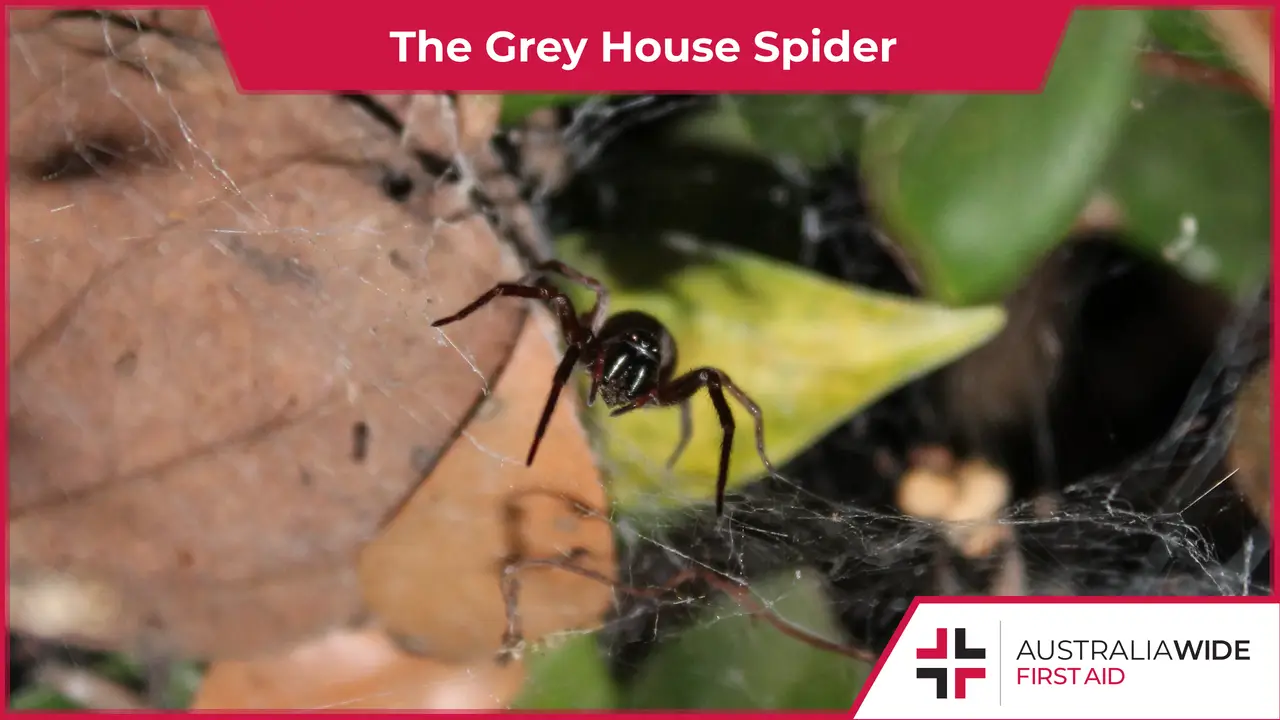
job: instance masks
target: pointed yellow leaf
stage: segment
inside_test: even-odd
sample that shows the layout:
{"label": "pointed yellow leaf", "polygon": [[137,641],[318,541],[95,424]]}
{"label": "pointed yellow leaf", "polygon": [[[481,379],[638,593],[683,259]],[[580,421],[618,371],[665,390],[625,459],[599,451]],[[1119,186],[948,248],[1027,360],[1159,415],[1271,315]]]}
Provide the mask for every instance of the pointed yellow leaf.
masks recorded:
{"label": "pointed yellow leaf", "polygon": [[[701,366],[717,366],[763,409],[767,453],[777,469],[863,407],[905,383],[947,363],[981,344],[1004,325],[1004,310],[997,306],[956,309],[894,295],[855,288],[802,269],[738,250],[702,245],[686,237],[673,238],[659,253],[686,255],[678,270],[657,286],[627,285],[609,273],[600,258],[587,252],[580,238],[566,237],[557,242],[561,259],[604,282],[611,290],[610,313],[632,308],[647,312],[665,323],[678,341],[678,373]],[[589,412],[596,431],[614,502],[630,513],[645,513],[712,499],[714,494],[722,432],[712,404],[704,392],[693,401],[693,439],[672,470],[665,467],[679,437],[679,412],[673,408],[647,408],[614,419],[600,401]],[[761,477],[766,473],[756,453],[751,415],[729,398],[737,424],[729,474],[730,489]],[[582,310],[591,296],[567,285]]]}

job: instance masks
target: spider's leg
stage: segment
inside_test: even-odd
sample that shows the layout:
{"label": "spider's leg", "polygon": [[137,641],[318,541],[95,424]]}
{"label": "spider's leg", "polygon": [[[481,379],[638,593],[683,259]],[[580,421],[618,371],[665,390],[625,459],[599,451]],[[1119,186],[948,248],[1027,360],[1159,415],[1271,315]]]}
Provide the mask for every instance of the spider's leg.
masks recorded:
{"label": "spider's leg", "polygon": [[545,289],[536,286],[517,283],[499,283],[471,303],[452,315],[437,320],[432,323],[432,327],[441,327],[463,319],[496,298],[506,296],[545,300],[547,299],[547,293]]}
{"label": "spider's leg", "polygon": [[559,261],[551,260],[540,263],[533,268],[534,273],[555,273],[583,285],[595,293],[595,305],[583,316],[589,319],[585,324],[594,334],[599,331],[601,322],[606,315],[609,302],[609,292],[601,282],[595,278],[586,275]]}
{"label": "spider's leg", "polygon": [[735,423],[730,409],[721,388],[720,376],[719,372],[705,372],[700,374],[701,384],[705,384],[714,405],[722,427],[723,435],[719,468],[716,490],[716,515],[720,517],[723,513],[724,500],[727,484],[727,475],[735,427]]}
{"label": "spider's leg", "polygon": [[721,383],[753,417],[757,451],[764,467],[772,475],[777,475],[773,465],[767,456],[765,447],[763,417],[760,409],[748,395],[739,388],[724,374],[717,371]]}
{"label": "spider's leg", "polygon": [[668,469],[672,468],[687,447],[692,435],[692,419],[691,406],[688,398],[679,401],[680,421],[680,436],[676,447],[673,453],[667,462]]}
{"label": "spider's leg", "polygon": [[[660,387],[656,393],[659,405],[685,404],[701,387],[706,387],[714,405],[724,433],[722,445],[716,496],[717,515],[722,514],[724,494],[727,483],[727,473],[735,424],[732,413],[724,396],[725,389],[736,398],[754,418],[757,450],[763,465],[770,474],[777,475],[765,452],[762,413],[758,406],[740,389],[730,379],[727,374],[715,368],[704,367],[689,372]],[[683,451],[683,442],[679,450]]]}
{"label": "spider's leg", "polygon": [[553,310],[560,320],[562,333],[566,343],[575,344],[582,342],[584,331],[576,316],[571,300],[557,289],[549,285],[514,283],[507,282],[498,284],[461,310],[454,314],[433,322],[431,327],[441,327],[463,319],[497,297],[515,297],[540,300],[544,302]]}
{"label": "spider's leg", "polygon": [[[722,389],[722,381],[727,379],[721,372],[713,368],[704,367],[689,372],[659,387],[656,393],[659,405],[670,405],[678,403],[685,406],[690,398],[702,388],[706,388],[715,408],[723,433],[716,491],[716,516],[722,515],[727,484],[727,477],[734,433],[736,425]],[[678,449],[683,451],[683,445]]]}
{"label": "spider's leg", "polygon": [[581,350],[576,346],[570,344],[554,375],[552,386],[536,430],[534,438],[527,458],[526,465],[531,466],[552,414],[556,406],[560,394],[574,368]]}
{"label": "spider's leg", "polygon": [[591,381],[590,388],[586,404],[589,407],[593,405],[603,378],[604,370],[604,361],[605,357],[604,352],[597,350],[595,359],[592,363],[591,370]]}

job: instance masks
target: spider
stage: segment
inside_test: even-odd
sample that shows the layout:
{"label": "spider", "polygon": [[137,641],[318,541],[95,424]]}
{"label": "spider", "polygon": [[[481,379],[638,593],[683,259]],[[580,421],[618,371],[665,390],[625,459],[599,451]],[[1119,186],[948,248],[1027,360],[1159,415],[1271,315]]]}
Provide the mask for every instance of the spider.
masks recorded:
{"label": "spider", "polygon": [[[437,328],[463,319],[491,301],[504,296],[542,300],[558,315],[566,351],[553,377],[552,385],[525,463],[531,466],[557,401],[573,370],[580,363],[591,371],[591,383],[586,405],[592,406],[598,393],[614,417],[648,406],[679,406],[681,425],[679,442],[666,467],[673,467],[691,440],[692,424],[689,401],[704,386],[713,402],[723,431],[715,503],[717,517],[722,515],[735,422],[724,394],[727,390],[753,416],[757,451],[766,471],[776,474],[766,454],[761,409],[722,371],[713,367],[702,367],[673,378],[677,356],[675,341],[665,326],[655,318],[640,311],[626,311],[605,317],[610,295],[601,282],[557,261],[542,262],[518,282],[501,282],[456,313],[431,323]],[[593,308],[579,316],[571,300],[544,277],[553,272],[591,289],[596,297]]]}

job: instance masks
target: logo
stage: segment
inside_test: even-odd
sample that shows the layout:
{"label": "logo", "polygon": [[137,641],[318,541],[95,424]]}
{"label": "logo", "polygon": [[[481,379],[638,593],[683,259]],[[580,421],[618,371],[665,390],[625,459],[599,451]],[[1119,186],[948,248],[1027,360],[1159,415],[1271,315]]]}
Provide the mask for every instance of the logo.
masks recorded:
{"label": "logo", "polygon": [[[965,699],[967,681],[986,678],[985,668],[972,666],[951,668],[937,666],[933,667],[918,667],[917,672],[917,679],[930,679],[935,682],[937,699],[945,699],[949,697],[949,676],[954,678],[954,699]],[[954,653],[949,656],[948,632],[946,628],[937,628],[936,633],[936,641],[933,647],[916,649],[916,655],[918,660],[986,660],[986,649],[966,645],[966,628],[954,628]]]}

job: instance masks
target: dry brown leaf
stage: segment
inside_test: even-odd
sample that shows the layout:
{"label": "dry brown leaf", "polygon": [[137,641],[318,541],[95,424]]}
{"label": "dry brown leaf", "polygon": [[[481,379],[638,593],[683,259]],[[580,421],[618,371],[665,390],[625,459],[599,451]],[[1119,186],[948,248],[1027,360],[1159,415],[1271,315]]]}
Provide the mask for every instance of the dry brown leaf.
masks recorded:
{"label": "dry brown leaf", "polygon": [[506,707],[518,692],[525,673],[519,663],[500,667],[494,661],[470,666],[455,666],[406,654],[379,632],[371,630],[338,631],[281,654],[250,661],[223,661],[212,664],[206,673],[192,705],[195,710],[271,710],[302,709],[497,710]]}
{"label": "dry brown leaf", "polygon": [[[398,118],[401,124],[401,140],[404,145],[457,164],[465,182],[473,184],[488,200],[498,232],[520,247],[526,260],[540,262],[553,256],[551,244],[543,223],[525,200],[529,178],[518,179],[507,172],[505,163],[490,142],[498,129],[501,111],[501,96],[492,95],[462,94],[452,101],[446,96],[437,94],[378,94],[370,97]],[[545,135],[559,137],[559,130],[547,127]],[[523,156],[519,163],[526,171],[529,157]],[[453,128],[453,132],[441,133],[439,128]],[[529,136],[519,146],[528,147]]]}
{"label": "dry brown leaf", "polygon": [[452,159],[460,148],[456,114],[447,96],[438,94],[381,94],[372,97],[394,114],[401,123],[401,142],[444,159]]}
{"label": "dry brown leaf", "polygon": [[[360,574],[368,605],[387,629],[422,653],[452,662],[469,662],[493,656],[499,650],[506,625],[500,575],[508,557],[556,557],[582,547],[590,553],[577,564],[612,578],[614,562],[611,527],[599,517],[582,517],[570,504],[576,502],[600,514],[606,500],[571,391],[563,394],[532,468],[524,461],[560,355],[551,339],[557,331],[547,314],[539,311],[525,327],[506,371],[467,429],[464,439],[452,445],[429,479],[361,555]],[[532,568],[522,571],[518,608],[526,639],[535,640],[555,631],[596,625],[611,596],[610,586],[557,569]]]}
{"label": "dry brown leaf", "polygon": [[499,94],[460,94],[455,98],[459,145],[461,150],[468,155],[475,155],[489,142],[498,129],[501,113],[503,96]]}
{"label": "dry brown leaf", "polygon": [[24,9],[9,14],[9,31],[21,34],[43,29],[56,33],[64,41],[93,53],[102,46],[104,34],[111,41],[121,41],[126,45],[133,41],[138,29],[150,29],[208,45],[215,45],[220,41],[208,13],[197,9],[118,9],[107,13],[118,22],[108,23],[85,22],[70,24],[60,22],[58,18],[71,14],[89,15],[100,11],[64,8],[54,9]]}
{"label": "dry brown leaf", "polygon": [[1258,518],[1270,528],[1272,523],[1271,507],[1272,487],[1271,463],[1270,402],[1271,375],[1269,363],[1263,370],[1253,375],[1241,391],[1237,406],[1237,424],[1228,459],[1229,464],[1234,471],[1231,478]]}
{"label": "dry brown leaf", "polygon": [[1224,9],[1215,8],[1201,10],[1210,28],[1235,62],[1242,70],[1253,86],[1257,95],[1269,108],[1272,104],[1273,96],[1271,70],[1271,11],[1263,9]]}
{"label": "dry brown leaf", "polygon": [[10,44],[10,164],[11,590],[16,598],[43,598],[10,618],[20,631],[56,630],[61,639],[144,653],[225,657],[265,652],[347,623],[362,610],[354,557],[425,475],[480,399],[484,385],[508,357],[524,311],[517,303],[494,306],[443,334],[428,327],[441,308],[455,308],[517,270],[511,256],[459,189],[437,182],[397,205],[378,188],[387,159],[404,155],[395,135],[349,104],[324,96],[245,96],[238,94],[217,49],[84,19],[49,20],[45,11],[18,12]]}
{"label": "dry brown leaf", "polygon": [[460,94],[451,99],[443,94],[378,94],[371,97],[396,116],[402,122],[402,140],[406,144],[431,153],[441,158],[474,158],[481,155],[498,129],[501,113],[502,95],[484,94]]}

